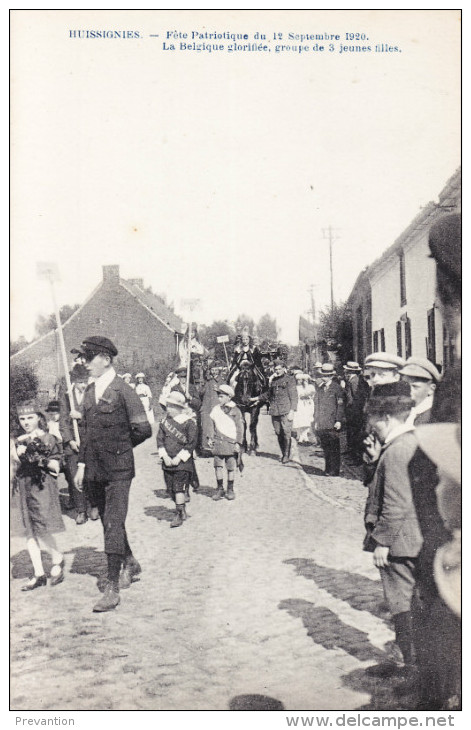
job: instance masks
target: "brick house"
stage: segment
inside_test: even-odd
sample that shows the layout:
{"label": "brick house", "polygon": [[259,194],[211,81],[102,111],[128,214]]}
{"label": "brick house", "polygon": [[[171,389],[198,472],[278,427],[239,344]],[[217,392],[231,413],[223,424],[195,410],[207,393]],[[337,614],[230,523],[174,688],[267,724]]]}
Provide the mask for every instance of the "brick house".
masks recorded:
{"label": "brick house", "polygon": [[[164,304],[161,298],[145,290],[142,279],[121,280],[118,265],[103,266],[103,278],[101,282],[88,298],[63,325],[63,333],[67,354],[88,335],[100,335],[109,337],[115,344],[119,353],[115,361],[117,371],[122,372],[124,366],[135,374],[135,369],[149,367],[176,354],[183,333],[184,325],[182,319]],[[40,383],[40,390],[53,392],[58,379],[64,375],[56,329],[34,341],[11,357],[11,364],[33,364]],[[69,366],[73,366],[73,356],[70,355]]]}
{"label": "brick house", "polygon": [[353,328],[353,347],[355,359],[363,363],[366,355],[375,351],[393,352],[406,358],[412,355],[426,357],[445,368],[453,364],[454,347],[445,328],[438,308],[435,263],[429,256],[428,237],[430,228],[442,215],[461,211],[461,167],[450,179],[440,194],[438,203],[431,202],[424,207],[400,236],[378,259],[360,273],[348,300],[352,312]]}

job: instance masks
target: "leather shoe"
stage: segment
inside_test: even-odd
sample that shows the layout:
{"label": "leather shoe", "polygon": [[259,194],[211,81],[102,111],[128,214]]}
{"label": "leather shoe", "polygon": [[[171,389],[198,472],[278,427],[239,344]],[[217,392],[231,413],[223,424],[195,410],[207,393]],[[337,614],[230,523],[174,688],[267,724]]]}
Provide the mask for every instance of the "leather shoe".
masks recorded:
{"label": "leather shoe", "polygon": [[64,579],[64,559],[58,564],[55,565],[60,568],[60,572],[56,575],[51,575],[50,578],[50,585],[53,586],[60,584]]}
{"label": "leather shoe", "polygon": [[108,584],[105,590],[103,597],[97,602],[93,608],[93,612],[106,612],[112,610],[116,608],[120,602],[119,589],[111,584]]}
{"label": "leather shoe", "polygon": [[119,586],[120,590],[129,588],[136,578],[142,571],[141,567],[137,560],[133,557],[131,557],[128,562],[124,564],[119,580]]}
{"label": "leather shoe", "polygon": [[75,523],[78,525],[82,525],[82,524],[86,523],[87,519],[88,519],[86,513],[84,512],[79,512],[76,517],[75,519]]}
{"label": "leather shoe", "polygon": [[93,507],[90,509],[89,516],[90,520],[95,521],[99,519],[100,515],[99,516],[99,511],[97,507]]}
{"label": "leather shoe", "polygon": [[35,576],[26,584],[20,589],[23,591],[30,591],[35,589],[39,587],[46,586],[47,584],[47,578],[45,574],[41,576]]}

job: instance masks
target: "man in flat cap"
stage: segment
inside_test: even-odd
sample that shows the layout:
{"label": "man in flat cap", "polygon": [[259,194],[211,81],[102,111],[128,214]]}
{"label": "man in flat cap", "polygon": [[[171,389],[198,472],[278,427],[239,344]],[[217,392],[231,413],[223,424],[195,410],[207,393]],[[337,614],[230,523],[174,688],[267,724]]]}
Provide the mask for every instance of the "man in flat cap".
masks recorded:
{"label": "man in flat cap", "polygon": [[284,465],[290,461],[291,446],[291,434],[294,415],[297,408],[298,398],[296,383],[294,376],[288,374],[285,362],[281,359],[274,360],[274,374],[270,377],[268,392],[260,396],[261,401],[269,400],[271,418],[281,451],[281,460]]}
{"label": "man in flat cap", "polygon": [[70,372],[70,378],[72,386],[72,399],[64,389],[60,396],[60,419],[59,423],[64,449],[64,473],[68,485],[70,498],[72,505],[77,511],[75,520],[77,525],[83,525],[87,520],[87,500],[90,504],[90,519],[95,520],[99,518],[98,508],[90,499],[90,495],[85,483],[82,491],[77,490],[75,486],[75,478],[77,471],[79,446],[74,431],[72,414],[77,422],[79,440],[82,440],[82,408],[84,396],[89,380],[89,374],[87,369],[84,365],[76,363]]}
{"label": "man in flat cap", "polygon": [[94,380],[86,389],[82,405],[82,438],[79,451],[77,471],[75,482],[77,489],[82,489],[86,477],[89,491],[98,507],[104,530],[105,551],[108,562],[108,581],[103,597],[93,608],[96,613],[114,609],[119,603],[119,589],[129,587],[133,579],[141,570],[139,563],[133,556],[127,537],[125,526],[131,481],[135,474],[133,448],[152,435],[152,430],[140,399],[132,388],[116,375],[113,365],[113,359],[117,354],[117,349],[108,337],[92,336],[84,340],[78,352],[82,354],[89,374]]}
{"label": "man in flat cap", "polygon": [[376,386],[369,400],[367,408],[369,428],[374,432],[382,447],[375,475],[375,489],[370,491],[365,510],[365,524],[367,532],[363,549],[373,552],[374,565],[379,569],[385,597],[392,615],[396,636],[396,644],[400,652],[391,656],[388,664],[366,669],[367,673],[380,676],[385,672],[396,671],[410,677],[415,667],[415,653],[413,625],[411,609],[414,589],[417,558],[421,549],[423,540],[413,502],[409,463],[416,449],[416,440],[412,432],[415,427],[407,421],[413,403],[409,384],[403,381]]}
{"label": "man in flat cap", "polygon": [[437,384],[440,380],[440,373],[434,364],[426,358],[416,357],[410,357],[403,368],[399,372],[403,380],[410,384],[411,392],[411,396],[414,402],[414,406],[411,411],[410,418],[411,422],[416,426],[428,423],[431,417],[434,395]]}
{"label": "man in flat cap", "polygon": [[[405,364],[405,360],[401,357],[391,353],[383,352],[375,352],[366,357],[364,366],[365,376],[373,393],[377,386],[399,381],[400,377],[399,371]],[[365,486],[369,485],[373,479],[376,466],[381,450],[381,444],[370,432],[363,441],[364,451],[364,482]]]}

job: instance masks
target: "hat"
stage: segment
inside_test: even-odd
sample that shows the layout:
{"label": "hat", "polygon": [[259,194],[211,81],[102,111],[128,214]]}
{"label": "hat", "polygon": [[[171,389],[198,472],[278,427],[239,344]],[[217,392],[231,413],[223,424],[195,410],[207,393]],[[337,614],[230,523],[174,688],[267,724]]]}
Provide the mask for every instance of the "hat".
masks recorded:
{"label": "hat", "polygon": [[276,358],[273,363],[275,367],[277,366],[281,366],[285,368],[286,368],[286,364],[283,359],[277,358]]}
{"label": "hat", "polygon": [[34,414],[41,414],[42,411],[39,405],[36,401],[27,401],[29,402],[24,402],[16,406],[17,414],[18,416],[22,416]]}
{"label": "hat", "polygon": [[174,371],[176,375],[177,374],[182,373],[182,372],[187,373],[187,367],[185,366],[180,366]]}
{"label": "hat", "polygon": [[186,407],[186,399],[183,393],[181,393],[178,391],[171,391],[167,398],[165,402],[166,406],[173,405],[182,408]]}
{"label": "hat", "polygon": [[59,413],[60,411],[60,405],[58,400],[51,400],[48,404],[46,410],[47,413]]}
{"label": "hat", "polygon": [[70,378],[72,382],[88,382],[89,377],[89,373],[86,367],[80,364],[75,364],[70,373]]}
{"label": "hat", "polygon": [[135,379],[139,378],[143,378],[143,379],[145,378],[145,374],[141,372],[139,373],[137,373],[135,377],[137,378]]}
{"label": "hat", "polygon": [[434,423],[421,425],[415,429],[415,434],[421,449],[438,468],[455,481],[461,483],[461,450],[459,424],[453,423]]}
{"label": "hat", "polygon": [[376,352],[367,356],[365,360],[365,368],[370,367],[375,367],[387,369],[396,369],[405,365],[405,361],[403,358],[393,354],[385,352]]}
{"label": "hat", "polygon": [[344,371],[351,372],[360,372],[361,370],[360,366],[359,366],[358,362],[354,361],[348,361],[343,367]]}
{"label": "hat", "polygon": [[325,363],[321,366],[319,374],[322,376],[332,376],[336,373],[335,372],[334,366],[330,363]]}
{"label": "hat", "polygon": [[319,361],[318,361],[313,365],[314,369],[321,369],[322,367],[322,363]]}
{"label": "hat", "polygon": [[406,411],[410,411],[414,404],[411,398],[411,389],[409,384],[405,381],[397,381],[376,386],[367,404],[367,413],[380,412],[387,413],[391,415]]}
{"label": "hat", "polygon": [[461,288],[461,215],[457,214],[442,216],[430,229],[429,238],[429,246],[432,256],[436,261],[437,267],[447,276],[452,279],[458,288]]}
{"label": "hat", "polygon": [[222,393],[231,397],[232,399],[234,396],[234,389],[229,385],[225,384],[221,384],[216,390],[217,393]]}
{"label": "hat", "polygon": [[105,354],[111,357],[117,356],[118,352],[114,344],[108,338],[100,336],[92,336],[83,340],[83,341],[79,348],[75,348],[71,350],[72,353],[82,355],[87,358],[92,358],[98,354]]}
{"label": "hat", "polygon": [[441,379],[441,375],[433,363],[426,358],[416,357],[409,357],[405,365],[399,372],[400,374],[423,380],[433,380],[437,382]]}
{"label": "hat", "polygon": [[128,373],[125,373],[120,377],[125,378],[127,377],[132,378],[132,374],[127,372]]}

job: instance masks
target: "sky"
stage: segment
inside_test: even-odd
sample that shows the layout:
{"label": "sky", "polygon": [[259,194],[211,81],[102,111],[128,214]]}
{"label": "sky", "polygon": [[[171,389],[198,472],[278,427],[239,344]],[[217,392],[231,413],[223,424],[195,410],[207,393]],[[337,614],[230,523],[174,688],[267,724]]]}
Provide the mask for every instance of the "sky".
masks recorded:
{"label": "sky", "polygon": [[[12,11],[12,130],[11,337],[33,338],[36,316],[52,312],[51,293],[36,272],[37,262],[56,261],[62,278],[56,287],[59,304],[82,303],[102,279],[102,265],[119,264],[122,278],[143,278],[145,285],[166,296],[182,314],[181,301],[192,297],[201,301],[194,319],[207,325],[216,319],[234,319],[243,312],[257,319],[267,312],[277,319],[284,341],[296,343],[298,318],[310,308],[309,287],[313,285],[317,310],[330,303],[329,243],[324,236],[329,225],[334,229],[333,258],[335,300],[346,300],[359,272],[389,247],[420,210],[437,195],[460,164],[460,24],[459,10],[333,11],[50,11]],[[172,41],[177,50],[163,50],[166,33],[247,33],[251,44],[255,33],[266,34],[270,52],[217,52],[178,50],[181,39]],[[134,30],[141,36],[133,39],[70,38],[71,29]],[[311,50],[317,41],[289,40],[288,34],[340,34],[332,52]],[[399,52],[342,51],[341,46],[399,47]],[[363,33],[368,40],[346,40],[346,32]],[[289,45],[291,49],[276,53],[276,45]],[[309,52],[291,50],[307,44]],[[198,43],[229,43],[198,39]]]}

